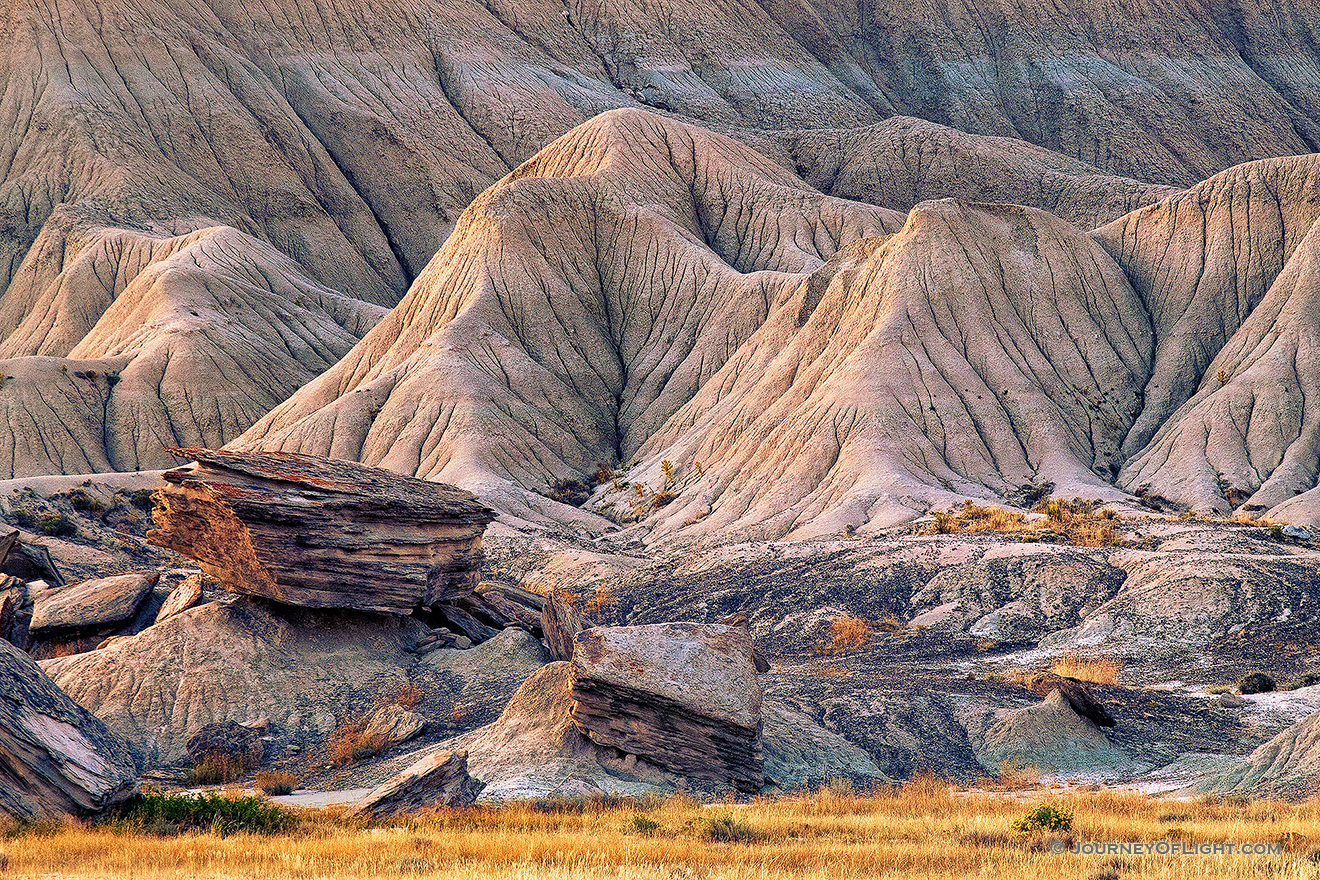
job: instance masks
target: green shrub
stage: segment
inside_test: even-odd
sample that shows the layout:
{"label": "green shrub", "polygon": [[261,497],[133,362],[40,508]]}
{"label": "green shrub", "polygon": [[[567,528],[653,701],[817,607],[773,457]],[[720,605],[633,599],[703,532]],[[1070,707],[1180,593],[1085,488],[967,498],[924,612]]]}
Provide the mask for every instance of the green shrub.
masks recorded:
{"label": "green shrub", "polygon": [[1258,670],[1254,670],[1242,677],[1238,682],[1238,692],[1245,695],[1276,691],[1275,681],[1268,675]]}
{"label": "green shrub", "polygon": [[131,502],[136,506],[145,510],[151,510],[154,504],[153,497],[153,491],[149,489],[139,489],[131,492]]}
{"label": "green shrub", "polygon": [[1012,822],[1012,828],[1020,834],[1029,835],[1042,831],[1067,831],[1072,828],[1073,820],[1073,815],[1071,811],[1042,804],[1031,809],[1023,816]]}
{"label": "green shrub", "polygon": [[14,523],[22,528],[30,530],[36,526],[37,518],[33,511],[25,507],[14,507],[10,513],[10,517]]}
{"label": "green shrub", "polygon": [[631,822],[632,830],[637,833],[648,836],[654,835],[661,831],[662,827],[660,823],[640,813],[633,814]]}
{"label": "green shrub", "polygon": [[59,537],[67,537],[77,534],[77,526],[67,515],[61,512],[43,514],[37,518],[36,527],[45,535]]}
{"label": "green shrub", "polygon": [[69,493],[69,502],[74,509],[80,512],[99,516],[105,512],[105,507],[100,501],[82,490],[76,489]]}
{"label": "green shrub", "polygon": [[1275,524],[1270,526],[1268,530],[1269,537],[1273,540],[1278,541],[1282,541],[1283,537],[1282,525]]}
{"label": "green shrub", "polygon": [[147,792],[130,803],[117,819],[111,821],[112,827],[125,831],[163,835],[210,831],[221,836],[237,833],[274,834],[290,830],[296,822],[294,814],[286,809],[256,797],[244,796],[230,798],[214,792],[194,795]]}
{"label": "green shrub", "polygon": [[715,842],[749,842],[761,839],[761,835],[753,829],[744,821],[735,819],[731,816],[728,815],[707,820],[707,826],[702,835],[705,840]]}
{"label": "green shrub", "polygon": [[1292,678],[1284,685],[1283,690],[1292,691],[1300,688],[1307,687],[1320,683],[1320,673],[1314,672],[1306,672]]}

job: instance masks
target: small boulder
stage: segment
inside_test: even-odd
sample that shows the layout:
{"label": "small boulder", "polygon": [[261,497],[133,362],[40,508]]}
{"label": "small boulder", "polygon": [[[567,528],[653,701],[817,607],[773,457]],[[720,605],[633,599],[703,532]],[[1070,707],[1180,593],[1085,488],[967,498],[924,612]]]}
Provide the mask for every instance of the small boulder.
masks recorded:
{"label": "small boulder", "polygon": [[379,708],[369,716],[363,727],[362,738],[368,741],[380,742],[382,750],[387,749],[421,734],[425,726],[425,719],[420,715],[396,704],[389,704]]}
{"label": "small boulder", "polygon": [[126,745],[108,731],[103,723],[69,698],[25,653],[0,640],[0,814],[24,819],[71,814],[80,816],[97,815],[136,794],[139,787],[135,763]]}
{"label": "small boulder", "polygon": [[345,815],[351,816],[366,815],[385,817],[435,806],[462,807],[470,805],[482,791],[483,783],[470,777],[467,768],[467,752],[442,750],[428,755],[379,786],[353,805]]}
{"label": "small boulder", "polygon": [[172,590],[159,609],[154,622],[159,623],[197,604],[203,596],[203,576],[195,574],[183,580]]}
{"label": "small boulder", "polygon": [[753,660],[748,629],[715,624],[667,623],[632,627],[598,627],[578,633],[573,651],[572,672],[573,721],[591,741],[639,756],[691,779],[734,785],[740,791],[758,792],[763,784],[761,690]]}

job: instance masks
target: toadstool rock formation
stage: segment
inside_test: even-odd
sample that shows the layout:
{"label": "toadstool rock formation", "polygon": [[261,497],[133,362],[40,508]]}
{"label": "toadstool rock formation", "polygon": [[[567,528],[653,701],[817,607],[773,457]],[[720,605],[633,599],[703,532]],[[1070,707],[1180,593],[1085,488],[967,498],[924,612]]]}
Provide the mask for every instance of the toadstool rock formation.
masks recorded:
{"label": "toadstool rock formation", "polygon": [[151,542],[196,559],[229,590],[291,605],[406,614],[473,591],[479,579],[482,531],[495,515],[467,492],[361,465],[284,453],[242,453],[189,449],[175,452],[197,461],[164,474],[168,486],[158,491]]}

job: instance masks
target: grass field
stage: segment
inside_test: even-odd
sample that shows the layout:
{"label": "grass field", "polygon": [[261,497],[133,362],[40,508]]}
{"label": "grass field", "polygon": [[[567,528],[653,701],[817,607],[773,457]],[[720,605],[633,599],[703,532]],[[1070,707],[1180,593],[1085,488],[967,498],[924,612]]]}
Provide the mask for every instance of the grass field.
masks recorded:
{"label": "grass field", "polygon": [[[837,787],[811,796],[705,806],[687,798],[554,806],[523,804],[436,813],[380,824],[345,821],[326,811],[302,813],[292,830],[270,835],[194,833],[160,837],[127,827],[48,826],[8,830],[3,844],[3,878],[373,878],[380,877],[555,878],[795,878],[932,877],[1083,878],[1087,880],[1158,877],[1175,878],[1320,877],[1320,804],[1157,799],[1127,792],[1043,790],[1020,792],[960,791],[934,779],[921,779],[897,789],[855,796]],[[1277,851],[1258,854],[1077,854],[1051,851],[1089,842],[1191,846],[1227,842]],[[1072,831],[1026,835],[1013,830],[1013,821],[1041,802],[1073,813]]]}

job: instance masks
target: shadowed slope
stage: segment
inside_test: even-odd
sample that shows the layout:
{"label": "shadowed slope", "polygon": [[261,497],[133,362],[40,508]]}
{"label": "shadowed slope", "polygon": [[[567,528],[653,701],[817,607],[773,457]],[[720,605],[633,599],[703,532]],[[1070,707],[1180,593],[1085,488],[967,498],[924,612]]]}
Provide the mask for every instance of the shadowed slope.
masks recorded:
{"label": "shadowed slope", "polygon": [[983,202],[1001,202],[1041,208],[1086,230],[1175,193],[1176,189],[1108,175],[1098,168],[1018,139],[976,136],[912,117],[895,117],[873,126],[849,130],[820,130],[782,133],[779,137],[806,181],[834,196],[906,210],[919,202],[947,197]]}
{"label": "shadowed slope", "polygon": [[1256,162],[1230,169],[1179,195],[1132,213],[1092,233],[1127,273],[1150,312],[1158,342],[1152,376],[1144,391],[1144,405],[1122,447],[1126,456],[1136,456],[1174,412],[1205,383],[1211,362],[1261,300],[1320,213],[1320,160],[1315,155]]}
{"label": "shadowed slope", "polygon": [[1276,508],[1289,520],[1320,524],[1320,505],[1303,494],[1316,487],[1320,466],[1320,342],[1320,225],[1312,225],[1258,304],[1206,368],[1197,393],[1165,423],[1150,445],[1124,469],[1122,483],[1129,488],[1148,484],[1154,492],[1201,509],[1224,511],[1239,507],[1255,513]]}
{"label": "shadowed slope", "polygon": [[841,243],[899,227],[902,215],[823,196],[739,143],[641,112],[619,111],[599,117],[552,145],[474,203],[451,238],[401,305],[342,362],[266,417],[236,444],[340,456],[477,489],[509,510],[505,479],[530,490],[628,458],[706,381],[759,325],[780,293],[829,258]]}

